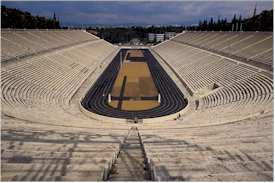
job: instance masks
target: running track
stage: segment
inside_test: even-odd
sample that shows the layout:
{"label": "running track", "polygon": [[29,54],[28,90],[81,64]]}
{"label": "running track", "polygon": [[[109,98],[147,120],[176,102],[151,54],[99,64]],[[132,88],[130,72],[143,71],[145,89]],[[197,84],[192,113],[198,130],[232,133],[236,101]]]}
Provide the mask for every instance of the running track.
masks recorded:
{"label": "running track", "polygon": [[[120,53],[118,53],[110,64],[87,93],[83,100],[82,100],[81,104],[86,110],[102,115],[117,118],[132,119],[136,118],[141,119],[157,117],[163,116],[175,113],[183,109],[187,105],[187,101],[184,97],[182,93],[173,81],[154,57],[148,49],[144,49],[144,56],[147,61],[148,65],[153,78],[157,89],[161,95],[161,102],[159,106],[152,109],[145,110],[139,111],[129,111],[121,110],[112,107],[108,105],[108,95],[111,91],[116,78],[116,76],[119,70],[120,62]],[[121,50],[124,59],[126,52],[126,48]]]}

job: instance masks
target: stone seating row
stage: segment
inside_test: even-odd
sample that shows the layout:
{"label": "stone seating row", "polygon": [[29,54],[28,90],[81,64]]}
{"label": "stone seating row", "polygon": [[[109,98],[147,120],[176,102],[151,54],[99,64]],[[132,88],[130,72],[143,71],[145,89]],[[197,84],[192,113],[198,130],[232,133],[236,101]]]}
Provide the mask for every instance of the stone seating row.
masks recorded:
{"label": "stone seating row", "polygon": [[[3,102],[12,106],[25,105],[44,104],[61,104],[67,103],[71,97],[85,79],[96,69],[97,65],[102,59],[116,49],[112,48],[104,50],[104,41],[99,42],[94,42],[80,46],[67,50],[60,51],[56,53],[52,53],[27,59],[15,64],[8,65],[1,68],[2,72],[2,94]],[[100,57],[89,56],[94,59],[89,60],[89,57],[83,58],[83,52],[87,55],[94,55],[95,51],[97,55],[102,54]],[[93,51],[87,52],[86,46],[90,48],[94,47]],[[79,52],[74,52],[74,50],[80,50],[82,49],[85,51]],[[111,46],[106,42],[107,48]],[[72,54],[68,55],[71,51]],[[62,55],[62,57],[58,56]]]}
{"label": "stone seating row", "polygon": [[[220,53],[234,56],[248,60],[259,62],[267,65],[272,66],[273,64],[271,56],[271,52],[266,51],[272,49],[273,39],[272,33],[266,32],[186,32],[178,36],[173,39],[175,41],[192,45],[208,50],[212,50]],[[270,56],[266,58],[265,55]]]}
{"label": "stone seating row", "polygon": [[228,180],[233,181],[273,180],[273,149],[270,145],[273,139],[272,126],[273,115],[270,113],[253,118],[239,121],[232,123],[228,123],[221,125],[211,125],[203,127],[195,127],[201,119],[197,118],[192,120],[193,128],[184,127],[184,123],[179,123],[174,126],[152,126],[152,124],[146,124],[140,129],[140,133],[148,160],[150,164],[150,169],[155,179],[160,181],[175,180],[181,181],[185,180],[194,181],[223,181]]}
{"label": "stone seating row", "polygon": [[124,129],[120,127],[120,129],[111,128],[107,126],[102,126],[101,129],[85,128],[76,128],[45,124],[41,124],[34,122],[15,121],[15,122],[7,120],[10,123],[3,126],[1,133],[2,138],[1,145],[1,165],[2,181],[90,181],[101,181],[106,179],[108,173],[118,154],[120,147],[128,132],[128,128]]}
{"label": "stone seating row", "polygon": [[46,31],[40,30],[42,31],[19,30],[15,31],[9,30],[2,30],[1,33],[1,40],[2,52],[4,52],[3,56],[1,56],[1,61],[5,61],[11,59],[23,57],[33,54],[35,54],[49,50],[51,50],[66,46],[77,44],[82,42],[89,41],[97,40],[98,38],[86,32],[82,31]]}

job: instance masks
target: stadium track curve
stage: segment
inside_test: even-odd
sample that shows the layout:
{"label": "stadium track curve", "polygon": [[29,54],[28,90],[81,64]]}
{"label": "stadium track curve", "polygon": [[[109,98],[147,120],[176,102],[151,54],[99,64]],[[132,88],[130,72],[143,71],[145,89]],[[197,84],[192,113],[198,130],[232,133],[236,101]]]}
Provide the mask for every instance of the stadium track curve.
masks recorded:
{"label": "stadium track curve", "polygon": [[180,111],[187,105],[188,101],[184,97],[184,96],[177,86],[154,57],[148,49],[143,49],[144,53],[144,58],[146,59],[152,76],[156,87],[161,96],[161,101],[160,105],[154,108],[146,110],[134,111],[129,111],[117,109],[112,107],[108,105],[108,95],[111,91],[113,86],[120,67],[120,52],[122,52],[122,59],[125,56],[127,49],[121,49],[119,53],[114,57],[112,61],[109,65],[86,94],[86,95],[81,102],[81,105],[87,110],[94,113],[105,116],[117,118],[132,119],[136,118],[141,119],[159,117],[175,113]]}

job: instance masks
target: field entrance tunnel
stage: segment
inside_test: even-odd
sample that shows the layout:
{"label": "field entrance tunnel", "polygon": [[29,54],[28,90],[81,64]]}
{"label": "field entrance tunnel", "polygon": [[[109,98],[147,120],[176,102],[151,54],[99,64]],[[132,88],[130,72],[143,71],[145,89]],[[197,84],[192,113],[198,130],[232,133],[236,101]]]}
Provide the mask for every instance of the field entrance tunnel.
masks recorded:
{"label": "field entrance tunnel", "polygon": [[80,104],[87,110],[102,115],[115,118],[134,119],[143,119],[163,116],[175,113],[181,110],[186,106],[188,101],[185,99],[182,93],[177,86],[154,57],[148,49],[121,49],[118,54],[114,57],[112,61],[88,92]]}

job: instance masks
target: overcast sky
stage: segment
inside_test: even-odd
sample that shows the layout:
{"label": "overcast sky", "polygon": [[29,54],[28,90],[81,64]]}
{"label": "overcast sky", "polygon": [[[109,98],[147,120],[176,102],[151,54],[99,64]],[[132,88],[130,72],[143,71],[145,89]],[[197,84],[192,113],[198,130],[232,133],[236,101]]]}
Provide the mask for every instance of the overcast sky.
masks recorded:
{"label": "overcast sky", "polygon": [[186,25],[197,24],[199,20],[212,17],[216,20],[218,17],[231,19],[235,13],[244,17],[252,16],[255,4],[257,4],[257,13],[266,9],[268,10],[273,9],[273,5],[272,1],[211,1],[176,1],[172,2],[158,1],[108,1],[110,2],[102,1],[81,1],[83,2],[75,1],[60,2],[49,1],[45,2],[39,1],[2,1],[2,5],[30,12],[35,15],[51,17],[54,11],[60,20],[62,25],[79,25],[83,24],[88,25],[120,25],[131,24],[142,25],[179,24]]}

